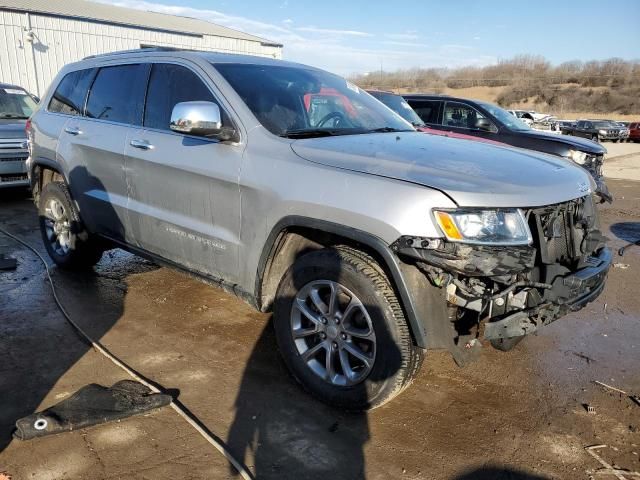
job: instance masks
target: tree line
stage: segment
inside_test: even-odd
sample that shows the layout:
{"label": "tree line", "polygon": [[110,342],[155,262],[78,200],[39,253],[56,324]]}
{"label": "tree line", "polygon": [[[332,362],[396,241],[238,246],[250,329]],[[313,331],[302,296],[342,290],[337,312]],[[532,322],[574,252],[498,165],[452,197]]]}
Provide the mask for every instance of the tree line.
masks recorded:
{"label": "tree line", "polygon": [[568,61],[555,66],[540,55],[519,55],[510,59],[500,60],[497,64],[481,67],[472,66],[456,68],[415,68],[390,72],[383,71],[353,76],[350,80],[364,88],[376,88],[390,90],[441,93],[446,89],[457,89],[473,87],[503,87],[495,100],[504,107],[515,107],[523,105],[536,106],[558,111],[636,114],[640,113],[640,60],[631,61],[615,58],[599,61]]}

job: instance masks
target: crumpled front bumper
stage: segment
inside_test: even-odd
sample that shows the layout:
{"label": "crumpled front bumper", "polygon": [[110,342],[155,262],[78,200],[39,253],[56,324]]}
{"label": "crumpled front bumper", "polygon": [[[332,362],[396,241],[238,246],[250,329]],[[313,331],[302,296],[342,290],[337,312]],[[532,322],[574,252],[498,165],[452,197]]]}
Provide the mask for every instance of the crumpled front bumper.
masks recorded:
{"label": "crumpled front bumper", "polygon": [[546,303],[539,306],[532,311],[520,311],[500,320],[485,324],[484,337],[489,340],[512,338],[529,334],[561,317],[571,311],[577,311],[597,298],[604,288],[606,277],[612,262],[612,250],[604,246],[597,256],[590,257],[588,266],[563,277],[558,277],[553,283],[553,290],[558,292],[558,300],[552,303]]}

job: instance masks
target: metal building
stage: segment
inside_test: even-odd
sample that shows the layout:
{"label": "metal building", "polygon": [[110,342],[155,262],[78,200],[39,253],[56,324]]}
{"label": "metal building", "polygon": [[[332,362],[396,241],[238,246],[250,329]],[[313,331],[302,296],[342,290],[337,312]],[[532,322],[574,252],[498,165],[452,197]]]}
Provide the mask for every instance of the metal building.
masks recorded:
{"label": "metal building", "polygon": [[82,0],[0,0],[0,81],[19,85],[38,95],[42,95],[54,77],[62,66],[90,55],[115,51],[157,46],[248,54],[282,58],[282,45],[268,40],[198,19],[125,8]]}

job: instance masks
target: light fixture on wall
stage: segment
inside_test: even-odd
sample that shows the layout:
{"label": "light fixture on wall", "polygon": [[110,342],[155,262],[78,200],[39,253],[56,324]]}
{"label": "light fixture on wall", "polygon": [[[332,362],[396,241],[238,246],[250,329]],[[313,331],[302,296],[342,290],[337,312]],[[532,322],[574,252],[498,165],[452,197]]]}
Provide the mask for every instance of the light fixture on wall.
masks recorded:
{"label": "light fixture on wall", "polygon": [[32,30],[28,30],[25,34],[25,38],[27,42],[32,43],[35,37],[34,33]]}

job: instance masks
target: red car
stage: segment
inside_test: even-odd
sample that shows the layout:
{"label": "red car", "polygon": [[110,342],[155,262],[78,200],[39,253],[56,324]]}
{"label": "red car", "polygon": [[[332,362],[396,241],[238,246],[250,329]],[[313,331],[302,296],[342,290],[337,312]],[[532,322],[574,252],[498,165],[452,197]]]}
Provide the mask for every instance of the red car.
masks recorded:
{"label": "red car", "polygon": [[429,128],[421,119],[418,115],[402,96],[391,92],[375,90],[366,91],[413,125],[418,130],[425,133],[436,135],[482,142],[502,146],[506,146],[506,144],[483,138],[450,131],[446,131]]}
{"label": "red car", "polygon": [[630,132],[628,139],[629,141],[638,142],[640,141],[640,122],[631,122],[628,127]]}

